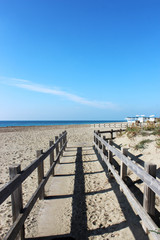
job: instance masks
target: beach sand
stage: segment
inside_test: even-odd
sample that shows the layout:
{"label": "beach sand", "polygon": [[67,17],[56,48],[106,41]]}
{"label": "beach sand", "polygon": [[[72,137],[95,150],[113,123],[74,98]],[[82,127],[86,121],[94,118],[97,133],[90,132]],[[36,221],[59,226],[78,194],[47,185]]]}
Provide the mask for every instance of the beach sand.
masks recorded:
{"label": "beach sand", "polygon": [[[21,164],[22,170],[36,159],[36,150],[44,149],[44,151],[48,149],[50,140],[54,140],[55,136],[59,135],[62,131],[67,130],[68,146],[67,152],[73,148],[73,156],[68,160],[74,163],[76,160],[76,152],[78,147],[82,147],[82,156],[85,188],[82,190],[89,194],[83,199],[86,205],[86,226],[85,226],[89,239],[122,239],[126,240],[131,239],[138,239],[138,234],[142,234],[140,239],[151,239],[143,232],[139,219],[133,211],[124,196],[119,190],[118,186],[114,179],[109,180],[106,175],[93,149],[93,130],[108,130],[109,127],[102,125],[96,127],[89,125],[87,126],[69,126],[71,127],[62,126],[32,127],[0,128],[0,188],[9,181],[9,166],[16,164]],[[61,174],[65,171],[71,175],[68,179],[61,182],[55,177],[50,179],[46,187],[46,194],[53,194],[52,181],[56,181],[54,192],[57,194],[74,194],[74,184],[75,180],[73,176],[76,172],[76,165],[64,164],[65,167],[58,166],[56,170],[56,174]],[[58,230],[54,234],[62,234],[69,233],[72,227],[74,230],[72,211],[75,210],[72,205],[73,198],[65,201],[63,210],[59,208],[60,201],[57,201],[55,209],[58,209],[55,221]],[[36,237],[37,234],[40,234],[39,226],[41,217],[46,202],[38,200],[36,204],[25,223],[26,237]],[[0,240],[4,237],[6,233],[9,229],[12,223],[11,202],[9,197],[0,207]],[[22,185],[23,191],[23,199],[24,207],[37,187],[37,173],[35,170]],[[160,154],[160,150],[154,147],[152,150],[154,154],[150,153],[151,149],[145,151],[148,157],[146,159],[143,151],[144,158],[148,161],[153,159],[157,164]],[[116,139],[117,143],[123,145],[130,144],[124,136]],[[45,173],[49,167],[49,159],[45,159]],[[77,239],[82,239],[75,234],[73,229],[73,235]],[[68,183],[65,188],[64,182]],[[159,205],[159,201],[157,198],[157,205]],[[56,187],[59,183],[60,188]],[[97,192],[94,194],[90,194],[92,192]],[[61,161],[65,161],[64,157]],[[59,188],[62,191],[59,193]],[[79,199],[78,194],[76,199]]]}

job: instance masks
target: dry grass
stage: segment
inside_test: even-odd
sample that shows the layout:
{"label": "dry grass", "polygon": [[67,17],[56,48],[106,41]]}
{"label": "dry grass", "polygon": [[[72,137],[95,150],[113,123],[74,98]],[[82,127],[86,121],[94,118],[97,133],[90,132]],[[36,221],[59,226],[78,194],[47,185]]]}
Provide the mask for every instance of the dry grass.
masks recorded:
{"label": "dry grass", "polygon": [[141,129],[140,127],[132,124],[132,126],[131,127],[127,127],[126,132],[124,133],[126,133],[128,138],[132,138],[136,136],[140,133]]}
{"label": "dry grass", "polygon": [[159,148],[160,148],[160,139],[157,139],[156,143],[156,147]]}
{"label": "dry grass", "polygon": [[148,143],[152,142],[154,140],[146,139],[139,142],[139,143],[135,145],[135,150],[144,149]]}

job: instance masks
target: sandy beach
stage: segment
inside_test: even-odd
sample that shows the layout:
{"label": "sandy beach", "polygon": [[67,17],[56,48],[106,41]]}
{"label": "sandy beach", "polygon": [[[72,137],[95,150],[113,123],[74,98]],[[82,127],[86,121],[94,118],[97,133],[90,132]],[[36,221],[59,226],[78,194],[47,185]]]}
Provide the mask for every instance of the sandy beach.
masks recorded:
{"label": "sandy beach", "polygon": [[[65,174],[63,173],[72,175],[68,178],[66,187],[57,177],[50,179],[46,187],[46,193],[50,195],[54,193],[63,195],[68,194],[75,195],[78,200],[80,196],[74,194],[74,184],[75,180],[73,176],[76,172],[76,165],[75,165],[78,147],[82,147],[82,157],[84,177],[84,193],[88,193],[83,200],[86,205],[85,212],[86,210],[86,223],[85,230],[89,239],[131,239],[150,239],[144,232],[141,227],[140,220],[131,208],[123,194],[119,190],[118,186],[114,179],[109,180],[98,158],[95,154],[93,147],[93,134],[94,130],[106,130],[110,128],[103,125],[95,127],[90,126],[72,126],[68,127],[64,126],[30,127],[22,127],[4,128],[0,129],[0,188],[9,181],[9,166],[16,164],[21,164],[21,169],[23,169],[36,159],[36,150],[42,149],[47,150],[49,146],[49,141],[52,140],[63,131],[67,129],[68,148],[61,162],[70,161],[73,165],[67,164],[62,166],[58,166],[56,170],[56,175]],[[58,230],[53,234],[67,234],[74,228],[72,212],[74,209],[72,205],[75,199],[66,200],[63,211],[59,207],[59,201],[56,199],[56,205],[59,210],[56,214],[55,222]],[[160,150],[156,148],[154,140],[143,152],[136,152],[133,147],[140,139],[129,140],[126,136],[116,138],[115,142],[125,147],[130,147],[131,151],[136,155],[143,154],[141,161],[151,161],[157,164],[157,169],[160,168],[159,160]],[[26,237],[36,237],[36,234],[40,234],[39,227],[41,216],[43,216],[43,210],[45,205],[45,201],[37,201],[25,224],[26,233]],[[0,239],[2,239],[12,224],[11,203],[10,197],[0,207]],[[31,197],[37,186],[37,173],[35,170],[23,184],[23,200],[24,206]],[[83,239],[83,235],[78,234],[73,230],[72,234],[78,239]],[[45,160],[45,173],[49,167],[49,159]],[[58,189],[55,184],[55,189],[51,189],[52,181],[57,182]],[[159,209],[160,201],[156,197],[156,205]],[[136,184],[143,192],[143,184]],[[137,238],[139,233],[142,238]],[[135,176],[129,175],[135,180]],[[81,221],[78,223],[84,225]],[[61,224],[61,228],[57,227]]]}

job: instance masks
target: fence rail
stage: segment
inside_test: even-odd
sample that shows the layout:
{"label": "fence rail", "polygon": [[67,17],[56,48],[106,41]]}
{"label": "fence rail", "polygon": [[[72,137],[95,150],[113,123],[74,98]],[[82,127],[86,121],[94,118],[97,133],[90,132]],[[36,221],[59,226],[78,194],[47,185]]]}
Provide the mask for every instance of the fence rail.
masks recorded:
{"label": "fence rail", "polygon": [[[4,240],[24,239],[24,230],[23,226],[25,221],[37,200],[38,198],[43,199],[45,194],[44,193],[44,187],[48,180],[51,175],[53,175],[54,169],[56,165],[60,160],[60,157],[63,153],[67,144],[67,133],[65,130],[59,137],[55,136],[56,142],[50,141],[50,148],[44,153],[43,150],[39,150],[38,153],[39,157],[27,167],[22,171],[20,171],[20,166],[12,167],[10,171],[11,175],[9,176],[13,179],[2,188],[0,190],[0,204],[3,203],[11,194],[12,202],[12,213],[14,222],[12,226],[7,234],[4,238]],[[38,187],[24,208],[22,201],[17,207],[17,201],[19,204],[19,199],[22,199],[22,191],[21,190],[23,181],[37,168],[38,170],[38,180],[39,184]],[[44,177],[44,166],[43,168],[44,161],[50,154],[50,168]],[[54,151],[56,148],[56,157],[54,161]],[[18,173],[16,174],[17,169],[19,169]]]}
{"label": "fence rail", "polygon": [[119,133],[117,132],[122,133],[122,132],[127,130],[123,129],[119,129],[115,130],[111,129],[112,130],[108,130],[102,131],[98,130],[98,132],[97,132],[100,137],[103,133],[104,134],[109,133],[110,134],[110,138],[104,138],[106,139],[104,140],[108,140],[111,139],[110,140],[114,139],[113,134],[115,133]]}
{"label": "fence rail", "polygon": [[[160,182],[144,170],[134,163],[126,156],[124,155],[127,155],[127,150],[126,152],[123,148],[123,153],[118,149],[115,148],[116,144],[115,143],[114,145],[112,141],[105,142],[107,141],[100,137],[98,132],[94,132],[94,141],[95,147],[108,167],[109,171],[111,171],[111,172],[117,181],[120,186],[121,190],[123,191],[133,208],[138,214],[142,220],[143,224],[143,227],[146,232],[148,232],[148,230],[154,231],[159,228],[157,226],[154,222],[148,213],[150,213],[147,208],[144,209],[127,186],[123,180],[124,180],[124,176],[127,175],[127,167],[135,173],[145,184],[145,188],[149,189],[149,194],[147,195],[153,195],[153,192],[160,196]],[[120,176],[117,172],[112,164],[112,160],[113,154],[118,157],[121,161],[121,167]],[[153,202],[149,202],[149,203],[147,202],[152,200],[151,199],[147,199],[146,190],[145,191],[144,199],[145,207],[147,204],[152,206],[150,207],[153,208],[155,207],[154,196],[152,199]],[[160,239],[160,237],[157,233],[153,232],[150,233],[154,236],[152,237],[157,240]],[[108,156],[106,156],[106,147],[108,152]],[[153,209],[152,214],[154,211]],[[154,207],[153,206],[154,203]]]}
{"label": "fence rail", "polygon": [[128,125],[128,123],[126,122],[113,122],[111,123],[101,123],[91,124],[91,126],[95,127],[93,128],[100,127],[115,128],[120,128],[118,129],[122,128],[126,128]]}

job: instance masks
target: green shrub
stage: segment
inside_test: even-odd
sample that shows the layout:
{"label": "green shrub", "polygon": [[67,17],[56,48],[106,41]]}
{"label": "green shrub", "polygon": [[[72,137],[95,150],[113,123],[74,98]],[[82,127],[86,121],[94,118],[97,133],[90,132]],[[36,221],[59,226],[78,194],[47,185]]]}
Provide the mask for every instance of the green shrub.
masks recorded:
{"label": "green shrub", "polygon": [[142,128],[147,131],[153,131],[155,128],[156,127],[154,122],[147,121],[147,125],[143,127],[145,128]]}
{"label": "green shrub", "polygon": [[157,139],[156,143],[156,147],[159,148],[160,148],[160,139]]}
{"label": "green shrub", "polygon": [[160,136],[160,126],[156,126],[155,129],[154,129],[152,134],[155,135],[156,135]]}
{"label": "green shrub", "polygon": [[136,144],[134,148],[136,149],[134,150],[144,149],[146,144],[151,142],[154,140],[146,139],[144,140],[143,140],[137,144]]}
{"label": "green shrub", "polygon": [[126,132],[128,138],[130,138],[134,137],[138,135],[141,129],[140,128],[140,127],[133,125],[131,127],[127,127]]}
{"label": "green shrub", "polygon": [[151,134],[147,132],[142,130],[140,133],[142,136],[149,136]]}

